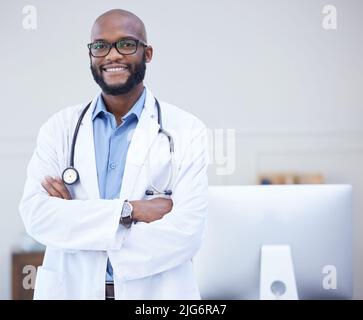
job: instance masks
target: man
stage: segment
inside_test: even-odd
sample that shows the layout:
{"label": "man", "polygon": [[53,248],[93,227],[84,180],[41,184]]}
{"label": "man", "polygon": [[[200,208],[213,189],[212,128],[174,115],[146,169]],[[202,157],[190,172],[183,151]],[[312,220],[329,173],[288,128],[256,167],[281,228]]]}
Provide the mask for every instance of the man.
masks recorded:
{"label": "man", "polygon": [[[106,12],[96,19],[91,31],[91,42],[88,46],[92,75],[102,91],[92,102],[80,120],[85,105],[70,107],[59,112],[49,119],[40,129],[36,148],[27,169],[27,178],[19,209],[27,231],[33,238],[47,246],[43,265],[38,268],[34,298],[42,299],[200,299],[199,291],[193,272],[192,259],[200,246],[204,228],[207,208],[207,150],[205,126],[194,116],[174,106],[161,101],[159,115],[156,99],[143,83],[147,63],[152,60],[153,48],[148,44],[144,24],[138,17],[127,11],[117,9]],[[78,172],[78,181],[68,182],[64,171],[67,167]],[[74,145],[74,153],[72,158],[72,146],[78,120],[81,121]],[[166,189],[156,193],[156,188],[164,188],[166,181],[171,181]]]}

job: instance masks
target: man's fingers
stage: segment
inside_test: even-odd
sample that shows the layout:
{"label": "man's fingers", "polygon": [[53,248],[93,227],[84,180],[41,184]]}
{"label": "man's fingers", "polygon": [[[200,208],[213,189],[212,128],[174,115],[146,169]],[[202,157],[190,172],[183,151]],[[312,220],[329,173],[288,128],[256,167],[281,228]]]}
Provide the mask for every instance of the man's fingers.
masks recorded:
{"label": "man's fingers", "polygon": [[54,187],[61,193],[64,199],[70,200],[71,198],[71,196],[68,190],[63,181],[60,177],[55,177],[57,178],[53,179],[54,183]]}
{"label": "man's fingers", "polygon": [[47,180],[43,180],[41,183],[41,184],[46,191],[47,191],[50,196],[57,197],[63,199],[62,195],[53,187],[51,183],[50,184]]}
{"label": "man's fingers", "polygon": [[60,178],[56,178],[54,179],[48,176],[47,176],[43,182],[42,181],[42,186],[46,189],[49,194],[49,195],[57,197],[68,200],[72,199],[71,198],[71,197],[68,190],[65,186],[63,182]]}

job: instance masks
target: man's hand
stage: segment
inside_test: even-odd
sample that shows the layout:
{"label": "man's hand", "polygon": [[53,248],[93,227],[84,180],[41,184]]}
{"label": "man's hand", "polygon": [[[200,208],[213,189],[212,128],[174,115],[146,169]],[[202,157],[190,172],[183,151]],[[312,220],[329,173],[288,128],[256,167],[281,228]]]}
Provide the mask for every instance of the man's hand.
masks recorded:
{"label": "man's hand", "polygon": [[49,176],[45,176],[45,180],[43,180],[41,184],[46,191],[47,191],[50,196],[57,197],[62,199],[71,200],[71,196],[68,190],[60,177],[53,178]]}
{"label": "man's hand", "polygon": [[163,216],[171,211],[173,206],[173,202],[171,199],[159,198],[155,198],[151,200],[146,200],[130,201],[133,207],[133,211],[132,215],[134,220],[149,223],[161,219]]}

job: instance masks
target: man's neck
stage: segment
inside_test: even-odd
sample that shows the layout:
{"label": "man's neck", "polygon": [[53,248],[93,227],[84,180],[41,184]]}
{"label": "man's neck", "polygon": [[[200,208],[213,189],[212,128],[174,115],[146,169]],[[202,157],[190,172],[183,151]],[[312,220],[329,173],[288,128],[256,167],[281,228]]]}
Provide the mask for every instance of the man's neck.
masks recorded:
{"label": "man's neck", "polygon": [[116,117],[117,123],[121,123],[121,118],[129,111],[140,97],[144,89],[143,83],[141,83],[138,85],[128,93],[116,96],[108,95],[102,92],[102,96],[107,110],[112,113]]}

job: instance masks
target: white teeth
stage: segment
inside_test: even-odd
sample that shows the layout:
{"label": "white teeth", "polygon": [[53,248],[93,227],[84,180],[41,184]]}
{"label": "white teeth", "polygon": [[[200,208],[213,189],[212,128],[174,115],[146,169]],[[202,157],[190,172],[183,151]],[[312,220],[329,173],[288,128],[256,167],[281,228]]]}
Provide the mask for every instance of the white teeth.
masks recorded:
{"label": "white teeth", "polygon": [[125,70],[128,68],[126,67],[117,67],[115,68],[105,68],[105,71],[110,72],[115,72],[123,70]]}

